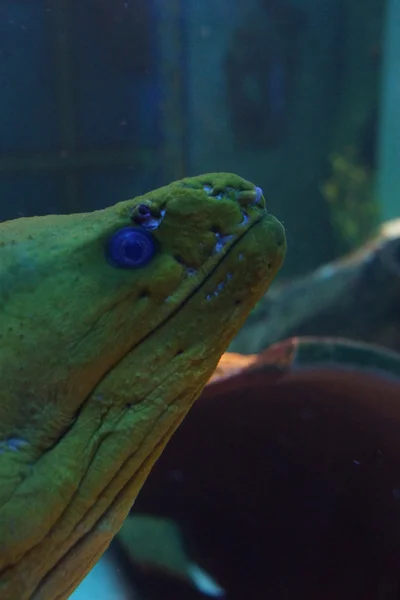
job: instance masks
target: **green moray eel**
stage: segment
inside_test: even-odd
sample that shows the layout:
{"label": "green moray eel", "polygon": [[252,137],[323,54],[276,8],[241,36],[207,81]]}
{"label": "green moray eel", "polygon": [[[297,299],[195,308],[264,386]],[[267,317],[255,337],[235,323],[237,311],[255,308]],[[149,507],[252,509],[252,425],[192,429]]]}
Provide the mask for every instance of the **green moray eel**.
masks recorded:
{"label": "green moray eel", "polygon": [[[220,357],[259,298],[264,294],[283,260],[286,246],[283,226],[267,212],[261,190],[236,175],[219,173],[184,179],[137,198],[92,213],[22,218],[0,224],[0,339],[0,600],[60,600],[68,597],[105,550],[123,522],[150,469],[212,373]],[[139,244],[124,245],[120,231],[144,232]],[[144,264],[118,264],[119,259],[135,261],[145,250],[148,243],[152,251]]]}

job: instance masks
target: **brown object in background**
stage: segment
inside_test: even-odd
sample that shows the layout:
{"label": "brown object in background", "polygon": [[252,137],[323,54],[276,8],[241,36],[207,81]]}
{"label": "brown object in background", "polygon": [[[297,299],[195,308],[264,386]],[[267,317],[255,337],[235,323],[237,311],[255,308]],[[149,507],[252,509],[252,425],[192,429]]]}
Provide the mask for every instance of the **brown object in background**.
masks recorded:
{"label": "brown object in background", "polygon": [[260,352],[274,343],[292,336],[338,336],[381,345],[400,352],[400,219],[384,223],[378,237],[344,259],[323,266],[309,275],[286,284],[274,286],[262,300],[230,347],[234,352],[253,353]]}
{"label": "brown object in background", "polygon": [[[218,373],[207,386],[153,469],[133,509],[135,516],[145,513],[174,520],[191,555],[222,587],[230,600],[269,598],[276,600],[291,598],[304,600],[397,600],[400,588],[400,355],[374,347],[341,339],[293,339],[277,344],[257,357],[224,356],[219,364]],[[140,588],[146,600],[184,600],[204,597],[191,594],[171,577],[140,577]]]}

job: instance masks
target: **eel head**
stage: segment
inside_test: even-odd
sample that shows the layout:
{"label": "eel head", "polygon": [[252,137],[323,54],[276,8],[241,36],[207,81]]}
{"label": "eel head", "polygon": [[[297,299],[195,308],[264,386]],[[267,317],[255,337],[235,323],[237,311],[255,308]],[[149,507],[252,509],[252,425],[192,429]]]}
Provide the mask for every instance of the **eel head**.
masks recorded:
{"label": "eel head", "polygon": [[0,225],[0,370],[0,598],[66,599],[103,552],[121,525],[154,462],[211,375],[219,359],[255,303],[263,295],[284,259],[285,239],[282,225],[267,213],[261,190],[238,176],[220,173],[185,179],[129,201],[91,213],[15,219]]}

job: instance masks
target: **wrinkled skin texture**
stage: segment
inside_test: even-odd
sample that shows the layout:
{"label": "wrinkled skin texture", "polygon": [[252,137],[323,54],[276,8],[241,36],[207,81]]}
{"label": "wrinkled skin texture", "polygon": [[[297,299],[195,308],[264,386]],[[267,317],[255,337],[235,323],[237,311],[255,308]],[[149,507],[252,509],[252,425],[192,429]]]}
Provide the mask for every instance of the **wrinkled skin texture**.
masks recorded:
{"label": "wrinkled skin texture", "polygon": [[[0,225],[1,304],[0,319],[1,348],[0,431],[0,599],[66,599],[107,547],[124,520],[151,467],[211,375],[219,359],[255,303],[263,295],[284,259],[285,239],[282,225],[265,211],[264,199],[255,204],[255,187],[234,174],[211,174],[179,181],[142,196],[93,213],[16,219]],[[105,260],[105,243],[116,230],[129,225],[133,207],[146,202],[155,215],[164,214],[159,226],[152,233],[160,248],[147,266],[133,270],[114,268]]]}

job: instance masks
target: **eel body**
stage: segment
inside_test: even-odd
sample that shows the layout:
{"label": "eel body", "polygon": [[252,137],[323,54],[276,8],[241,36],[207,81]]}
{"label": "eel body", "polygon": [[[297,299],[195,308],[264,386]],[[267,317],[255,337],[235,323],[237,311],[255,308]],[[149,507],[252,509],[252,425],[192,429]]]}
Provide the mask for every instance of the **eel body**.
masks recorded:
{"label": "eel body", "polygon": [[264,294],[284,259],[286,245],[283,227],[266,209],[261,190],[236,175],[220,173],[184,179],[144,195],[92,213],[22,218],[0,224],[0,600],[61,600],[68,597],[105,550],[123,522],[151,468],[216,367],[218,360],[259,298]]}

